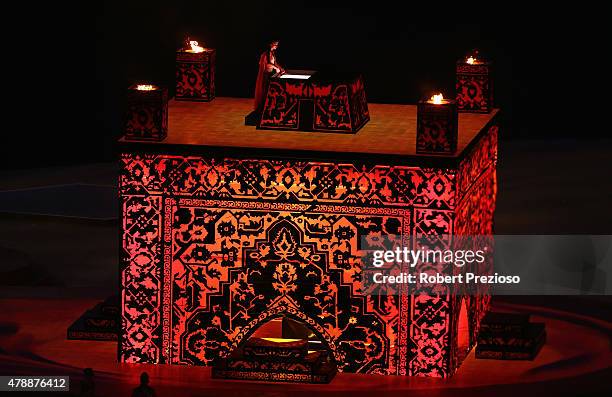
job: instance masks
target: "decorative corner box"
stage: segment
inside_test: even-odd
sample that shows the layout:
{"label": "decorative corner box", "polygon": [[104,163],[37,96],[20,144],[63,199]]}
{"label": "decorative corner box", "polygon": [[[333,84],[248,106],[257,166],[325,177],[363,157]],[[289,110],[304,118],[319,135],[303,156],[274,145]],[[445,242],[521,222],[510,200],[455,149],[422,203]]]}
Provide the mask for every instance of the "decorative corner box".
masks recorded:
{"label": "decorative corner box", "polygon": [[176,60],[176,86],[175,99],[187,101],[212,101],[215,97],[215,67],[216,49],[205,48],[200,52],[195,52],[191,50],[181,50],[177,51]]}
{"label": "decorative corner box", "polygon": [[166,88],[148,84],[134,84],[128,88],[126,118],[124,132],[124,137],[128,140],[157,141],[162,141],[167,136],[168,128],[168,93]]}

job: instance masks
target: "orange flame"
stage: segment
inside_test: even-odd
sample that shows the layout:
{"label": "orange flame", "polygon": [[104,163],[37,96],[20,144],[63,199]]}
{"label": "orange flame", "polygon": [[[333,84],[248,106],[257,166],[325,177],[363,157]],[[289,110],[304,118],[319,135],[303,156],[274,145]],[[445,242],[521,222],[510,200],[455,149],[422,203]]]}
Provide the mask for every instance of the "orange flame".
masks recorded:
{"label": "orange flame", "polygon": [[433,95],[430,99],[430,103],[431,102],[434,104],[442,104],[444,100],[443,94],[441,93]]}
{"label": "orange flame", "polygon": [[136,87],[137,90],[142,91],[151,91],[156,89],[157,88],[153,85],[149,84],[138,84]]}
{"label": "orange flame", "polygon": [[191,45],[191,50],[189,51],[196,53],[200,53],[205,51],[205,48],[199,45],[198,41],[192,41],[194,40],[190,41],[189,40],[190,47]]}
{"label": "orange flame", "polygon": [[266,337],[261,338],[261,339],[272,342],[281,343],[287,343],[301,341],[301,339],[292,339],[284,338]]}
{"label": "orange flame", "polygon": [[466,63],[472,65],[476,63],[477,63],[477,59],[475,57],[471,56],[469,56],[466,61]]}

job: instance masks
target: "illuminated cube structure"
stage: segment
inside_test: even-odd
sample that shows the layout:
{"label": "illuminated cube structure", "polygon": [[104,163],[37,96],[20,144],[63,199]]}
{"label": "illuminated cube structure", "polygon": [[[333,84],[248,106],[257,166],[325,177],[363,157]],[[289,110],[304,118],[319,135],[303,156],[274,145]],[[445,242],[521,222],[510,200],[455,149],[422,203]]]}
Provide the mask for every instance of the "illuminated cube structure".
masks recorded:
{"label": "illuminated cube structure", "polygon": [[497,112],[459,117],[458,151],[448,156],[416,155],[416,105],[369,105],[377,119],[353,135],[328,133],[317,136],[294,131],[256,130],[240,122],[252,107],[251,99],[221,98],[204,104],[170,103],[170,132],[163,144],[121,141],[120,174],[120,196],[122,212],[120,254],[122,325],[119,354],[120,362],[208,365],[242,347],[259,326],[282,315],[301,322],[320,339],[340,371],[371,374],[446,377],[454,374],[468,350],[475,344],[480,321],[490,302],[485,290],[474,296],[451,295],[444,286],[418,294],[364,296],[362,288],[362,242],[392,234],[406,237],[426,234],[435,239],[444,234],[491,235],[496,194]]}
{"label": "illuminated cube structure", "polygon": [[175,98],[178,100],[193,101],[212,101],[215,97],[215,67],[216,53],[215,49],[205,48],[200,47],[202,52],[195,52],[191,49],[182,49],[176,52],[176,87]]}

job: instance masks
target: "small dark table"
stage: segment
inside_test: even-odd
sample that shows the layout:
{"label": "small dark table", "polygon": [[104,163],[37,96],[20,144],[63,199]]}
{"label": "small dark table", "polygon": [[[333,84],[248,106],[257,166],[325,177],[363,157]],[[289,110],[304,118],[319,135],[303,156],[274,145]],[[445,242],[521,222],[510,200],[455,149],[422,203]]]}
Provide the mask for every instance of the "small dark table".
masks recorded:
{"label": "small dark table", "polygon": [[265,103],[257,125],[257,129],[275,129],[324,132],[355,133],[369,121],[368,107],[362,77],[357,74],[335,74],[304,70],[290,70],[283,74],[272,77],[269,83]]}

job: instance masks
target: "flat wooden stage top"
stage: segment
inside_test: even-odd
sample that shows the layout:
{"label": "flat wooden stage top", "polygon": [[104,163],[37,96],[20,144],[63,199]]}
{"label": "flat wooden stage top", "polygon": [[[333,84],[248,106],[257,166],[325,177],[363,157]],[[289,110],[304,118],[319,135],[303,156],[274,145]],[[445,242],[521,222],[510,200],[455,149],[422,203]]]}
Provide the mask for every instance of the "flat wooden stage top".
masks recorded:
{"label": "flat wooden stage top", "polygon": [[370,154],[396,156],[443,157],[456,159],[484,128],[491,123],[498,110],[485,114],[459,113],[459,131],[457,152],[450,156],[416,155],[416,112],[416,105],[379,104],[369,104],[370,120],[364,127],[355,134],[337,133],[306,132],[282,130],[258,130],[253,126],[244,126],[245,116],[252,111],[252,99],[219,97],[210,102],[191,102],[171,100],[169,104],[169,129],[167,139],[155,145],[189,145],[213,147],[272,150],[289,152],[294,151],[316,152],[321,153]]}

